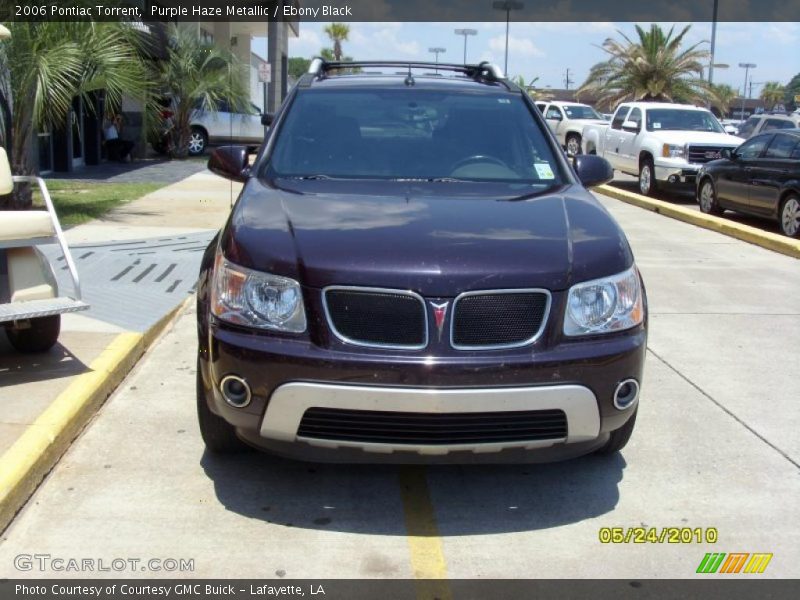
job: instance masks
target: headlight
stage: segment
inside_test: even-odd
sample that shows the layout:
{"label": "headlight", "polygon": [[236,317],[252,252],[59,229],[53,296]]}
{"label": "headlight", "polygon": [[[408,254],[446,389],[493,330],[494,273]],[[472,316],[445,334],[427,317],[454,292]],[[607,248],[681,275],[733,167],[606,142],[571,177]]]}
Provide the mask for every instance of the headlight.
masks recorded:
{"label": "headlight", "polygon": [[668,158],[685,158],[687,155],[686,145],[680,145],[664,144],[662,151],[662,156]]}
{"label": "headlight", "polygon": [[584,282],[573,286],[569,291],[563,330],[566,336],[576,336],[610,332],[632,328],[643,321],[644,309],[640,279],[635,267],[631,268],[615,276]]}
{"label": "headlight", "polygon": [[248,269],[229,262],[218,252],[215,262],[215,267],[211,293],[211,312],[220,319],[233,323],[258,328],[297,333],[303,333],[306,328],[306,320],[301,290],[299,283],[292,279]]}

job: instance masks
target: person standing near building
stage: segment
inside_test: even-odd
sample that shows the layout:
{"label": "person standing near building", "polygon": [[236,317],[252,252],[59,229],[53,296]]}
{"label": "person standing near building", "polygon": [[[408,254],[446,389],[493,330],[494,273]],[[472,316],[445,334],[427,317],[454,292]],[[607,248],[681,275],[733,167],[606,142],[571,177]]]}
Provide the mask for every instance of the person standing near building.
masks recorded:
{"label": "person standing near building", "polygon": [[132,162],[132,151],[135,144],[129,140],[122,139],[121,135],[122,131],[122,117],[118,114],[113,114],[108,118],[104,127],[105,144],[109,160],[120,162]]}

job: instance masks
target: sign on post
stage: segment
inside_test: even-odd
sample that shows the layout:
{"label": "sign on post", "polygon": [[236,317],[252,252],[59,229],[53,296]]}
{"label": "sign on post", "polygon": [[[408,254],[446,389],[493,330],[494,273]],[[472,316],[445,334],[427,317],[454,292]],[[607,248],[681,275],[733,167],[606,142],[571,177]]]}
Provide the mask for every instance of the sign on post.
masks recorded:
{"label": "sign on post", "polygon": [[259,64],[258,71],[258,78],[260,82],[265,83],[271,83],[271,64],[265,62]]}

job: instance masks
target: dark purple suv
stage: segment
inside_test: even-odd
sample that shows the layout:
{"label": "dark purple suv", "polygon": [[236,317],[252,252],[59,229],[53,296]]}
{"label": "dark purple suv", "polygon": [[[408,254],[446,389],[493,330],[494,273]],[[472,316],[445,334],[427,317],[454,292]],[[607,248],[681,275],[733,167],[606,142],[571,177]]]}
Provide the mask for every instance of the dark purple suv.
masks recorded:
{"label": "dark purple suv", "polygon": [[216,149],[208,164],[212,171],[245,184],[229,219],[204,255],[198,289],[198,409],[201,432],[210,452],[230,452],[249,445],[300,458],[348,461],[518,461],[555,460],[595,451],[614,452],[626,445],[635,422],[646,344],[647,307],[644,286],[621,228],[584,186],[607,182],[613,174],[606,160],[590,155],[566,157],[528,96],[493,66],[382,62],[334,64],[316,59],[274,117],[260,153],[252,164],[242,146]]}

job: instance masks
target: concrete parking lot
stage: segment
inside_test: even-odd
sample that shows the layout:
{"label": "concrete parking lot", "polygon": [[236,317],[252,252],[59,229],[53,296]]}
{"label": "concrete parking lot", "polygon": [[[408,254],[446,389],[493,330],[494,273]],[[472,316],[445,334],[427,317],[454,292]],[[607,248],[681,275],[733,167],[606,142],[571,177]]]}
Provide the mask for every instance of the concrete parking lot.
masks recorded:
{"label": "concrete parking lot", "polygon": [[[222,459],[204,453],[195,419],[195,316],[190,308],[144,358],[91,423],[4,534],[0,548],[0,577],[84,576],[88,573],[20,571],[13,566],[16,555],[39,553],[66,558],[193,558],[193,572],[94,572],[88,576],[180,577],[393,578],[416,577],[516,578],[559,577],[692,578],[706,552],[773,553],[765,573],[746,577],[798,577],[800,573],[800,439],[797,435],[797,349],[800,345],[800,283],[797,260],[607,198],[600,198],[627,232],[648,289],[651,313],[649,348],[637,429],[630,445],[619,456],[586,458],[550,465],[405,467],[332,465],[294,462],[257,453]],[[717,528],[717,543],[600,543],[600,528]]]}

